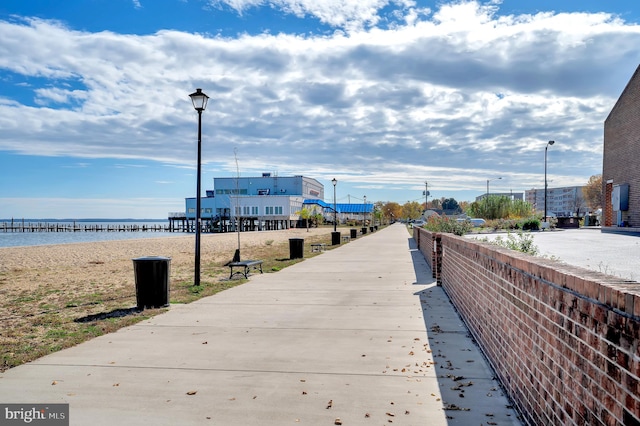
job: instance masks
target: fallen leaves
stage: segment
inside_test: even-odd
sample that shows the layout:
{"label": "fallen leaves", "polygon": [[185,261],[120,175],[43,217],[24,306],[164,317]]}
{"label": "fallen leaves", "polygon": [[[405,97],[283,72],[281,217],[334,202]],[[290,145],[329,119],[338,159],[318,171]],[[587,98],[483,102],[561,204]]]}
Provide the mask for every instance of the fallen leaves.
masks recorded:
{"label": "fallen leaves", "polygon": [[197,394],[197,391],[195,390],[190,391],[186,392],[187,395],[192,396]]}
{"label": "fallen leaves", "polygon": [[444,408],[444,410],[453,411],[470,411],[470,409],[468,408],[464,408],[460,407],[455,404],[446,404]]}

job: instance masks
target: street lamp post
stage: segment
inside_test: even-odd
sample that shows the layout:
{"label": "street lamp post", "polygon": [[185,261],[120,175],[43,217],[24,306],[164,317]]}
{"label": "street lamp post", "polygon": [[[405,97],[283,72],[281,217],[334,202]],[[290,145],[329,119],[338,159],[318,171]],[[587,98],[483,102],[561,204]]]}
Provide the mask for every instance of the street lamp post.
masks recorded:
{"label": "street lamp post", "polygon": [[428,208],[428,198],[429,194],[428,187],[428,181],[425,181],[425,192],[424,190],[425,198],[425,212]]}
{"label": "street lamp post", "polygon": [[332,182],[334,189],[334,197],[333,195],[334,203],[334,232],[338,231],[337,230],[337,220],[336,201],[336,189],[337,181],[334,177],[331,182]]}
{"label": "street lamp post", "polygon": [[366,196],[367,195],[363,196],[364,203],[363,220],[363,227],[366,227]]}
{"label": "street lamp post", "polygon": [[544,221],[546,224],[547,220],[547,151],[549,146],[553,145],[556,141],[550,140],[545,147],[545,152],[544,173],[545,173],[544,178]]}
{"label": "street lamp post", "polygon": [[198,113],[198,131],[197,154],[197,172],[196,205],[195,256],[195,261],[194,286],[200,286],[200,244],[201,222],[201,141],[202,113],[206,108],[209,97],[199,88],[195,92],[189,95],[195,109]]}
{"label": "street lamp post", "polygon": [[486,184],[487,188],[487,192],[486,196],[488,199],[489,193],[489,182],[493,180],[498,180],[502,179],[502,177],[498,177],[498,178],[491,179],[487,179]]}

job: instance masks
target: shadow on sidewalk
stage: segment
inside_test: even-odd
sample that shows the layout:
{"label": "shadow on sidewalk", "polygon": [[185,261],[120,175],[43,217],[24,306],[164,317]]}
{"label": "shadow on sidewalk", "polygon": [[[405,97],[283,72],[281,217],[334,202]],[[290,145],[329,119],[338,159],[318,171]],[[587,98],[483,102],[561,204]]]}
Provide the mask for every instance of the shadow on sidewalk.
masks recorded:
{"label": "shadow on sidewalk", "polygon": [[413,294],[419,298],[442,400],[442,405],[449,425],[486,424],[502,424],[521,425],[517,414],[513,409],[482,352],[442,287],[437,285],[431,270],[412,237],[408,241],[416,277],[415,285],[425,285],[423,289]]}
{"label": "shadow on sidewalk", "polygon": [[417,246],[417,244],[413,238],[409,238],[408,243],[414,269],[416,276],[416,281],[412,284],[417,285],[424,285],[435,284],[435,280],[432,275],[432,271]]}

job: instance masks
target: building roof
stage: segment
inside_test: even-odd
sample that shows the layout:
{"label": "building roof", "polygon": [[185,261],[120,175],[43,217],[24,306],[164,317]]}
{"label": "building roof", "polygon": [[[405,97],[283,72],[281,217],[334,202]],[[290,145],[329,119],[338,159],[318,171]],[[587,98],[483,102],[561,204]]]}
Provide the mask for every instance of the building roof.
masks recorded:
{"label": "building roof", "polygon": [[303,202],[304,205],[310,205],[315,204],[327,209],[333,209],[332,205],[330,205],[319,199],[305,199]]}
{"label": "building roof", "polygon": [[364,204],[357,204],[337,203],[336,206],[337,211],[341,213],[372,213],[374,205],[370,203]]}
{"label": "building roof", "polygon": [[[370,213],[373,211],[374,205],[370,203],[364,204],[358,204],[336,203],[336,211],[339,213]],[[317,199],[307,199],[302,203],[307,205],[316,204],[326,209],[333,210],[333,203],[327,203],[321,200]]]}

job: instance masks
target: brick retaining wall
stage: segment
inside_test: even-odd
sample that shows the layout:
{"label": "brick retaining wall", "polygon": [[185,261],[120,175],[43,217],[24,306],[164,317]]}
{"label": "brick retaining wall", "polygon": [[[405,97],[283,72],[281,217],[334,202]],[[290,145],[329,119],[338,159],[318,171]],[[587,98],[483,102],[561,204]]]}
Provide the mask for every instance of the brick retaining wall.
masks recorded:
{"label": "brick retaining wall", "polygon": [[640,425],[640,284],[551,260],[532,256],[449,234],[438,234],[417,227],[413,233],[418,246],[447,294],[479,344],[526,423],[534,425]]}

